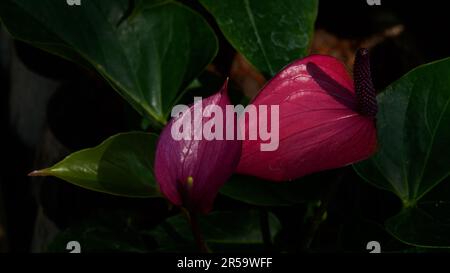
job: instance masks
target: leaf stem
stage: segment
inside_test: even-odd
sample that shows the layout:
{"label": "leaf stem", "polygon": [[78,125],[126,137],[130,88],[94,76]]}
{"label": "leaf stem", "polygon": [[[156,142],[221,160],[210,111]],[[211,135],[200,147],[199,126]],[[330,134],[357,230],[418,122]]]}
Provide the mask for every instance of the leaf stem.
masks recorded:
{"label": "leaf stem", "polygon": [[198,218],[198,214],[194,212],[187,210],[183,209],[183,210],[185,214],[186,215],[191,227],[193,237],[197,246],[198,246],[200,252],[205,253],[211,253],[211,251],[204,240],[199,223]]}
{"label": "leaf stem", "polygon": [[338,174],[336,180],[331,183],[328,190],[321,199],[320,205],[316,210],[313,216],[309,218],[309,221],[307,225],[306,230],[301,243],[301,250],[306,250],[310,249],[313,242],[316,236],[318,230],[326,215],[330,201],[334,198],[340,184],[347,171],[347,168],[343,168]]}

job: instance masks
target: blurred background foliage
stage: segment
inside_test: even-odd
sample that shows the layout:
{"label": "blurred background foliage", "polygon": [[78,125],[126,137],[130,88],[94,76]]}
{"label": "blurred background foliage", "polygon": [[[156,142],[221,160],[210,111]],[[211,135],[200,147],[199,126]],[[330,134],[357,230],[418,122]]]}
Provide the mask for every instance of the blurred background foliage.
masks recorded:
{"label": "blurred background foliage", "polygon": [[[195,95],[207,96],[217,91],[226,77],[230,77],[232,101],[246,104],[273,75],[292,60],[316,53],[336,56],[351,69],[356,49],[362,47],[370,48],[374,83],[378,91],[387,90],[379,98],[381,105],[377,126],[381,134],[381,151],[372,159],[357,165],[315,174],[292,182],[277,184],[235,174],[223,188],[215,204],[215,211],[201,220],[206,240],[214,251],[325,252],[365,252],[368,241],[380,241],[383,252],[416,252],[443,251],[435,247],[450,247],[448,189],[450,133],[448,103],[450,84],[447,76],[450,69],[449,60],[422,67],[403,77],[409,71],[417,66],[450,56],[450,43],[444,29],[447,13],[442,2],[419,3],[383,1],[381,6],[368,6],[366,1],[266,0],[187,0],[173,1],[151,0],[82,0],[82,7],[69,6],[63,1],[1,0],[0,15],[3,25],[0,31],[0,73],[3,161],[0,174],[0,252],[66,252],[67,241],[79,240],[84,252],[154,252],[195,251],[186,222],[163,198],[134,198],[103,194],[60,181],[61,178],[90,189],[129,196],[158,197],[152,173],[152,147],[158,133],[167,120],[171,107],[178,103],[190,103]],[[47,169],[54,177],[26,177],[31,170],[46,168],[58,162],[63,166],[63,172]],[[79,164],[93,167],[94,173],[77,172],[73,166]],[[401,188],[400,182],[408,184],[410,188]],[[402,176],[404,166],[410,169]],[[433,127],[429,136],[427,126]]]}

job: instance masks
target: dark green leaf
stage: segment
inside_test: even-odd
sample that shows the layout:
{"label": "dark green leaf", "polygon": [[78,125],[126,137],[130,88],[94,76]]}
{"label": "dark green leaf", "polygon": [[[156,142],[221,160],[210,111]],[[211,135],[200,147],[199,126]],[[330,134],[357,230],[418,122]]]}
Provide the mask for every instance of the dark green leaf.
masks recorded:
{"label": "dark green leaf", "polygon": [[78,225],[69,228],[59,233],[47,247],[48,252],[59,252],[68,253],[71,251],[67,249],[67,244],[72,241],[79,242],[81,249],[81,253],[129,252],[134,253],[146,253],[148,249],[141,236],[135,229],[135,227],[131,226],[132,216],[116,212],[118,213],[110,213],[99,215],[94,219],[90,219]]}
{"label": "dark green leaf", "polygon": [[256,177],[240,175],[233,175],[222,188],[220,192],[229,197],[252,205],[269,206],[287,206],[297,204],[309,200],[319,199],[324,187],[327,188],[329,180],[324,178],[321,174],[316,174],[298,180],[278,183],[257,178]]}
{"label": "dark green leaf", "polygon": [[364,179],[377,186],[394,192],[401,198],[406,206],[413,205],[450,174],[450,113],[450,62],[450,58],[422,66],[410,72],[386,89],[383,93],[378,96],[379,110],[377,117],[377,125],[379,148],[375,156],[368,160],[355,165],[355,169]]}
{"label": "dark green leaf", "polygon": [[137,111],[160,124],[164,124],[181,91],[199,74],[215,55],[217,50],[217,40],[212,30],[201,16],[188,8],[176,2],[155,0],[138,2],[134,10],[130,10],[129,0],[96,0],[84,1],[81,6],[69,7],[65,1],[42,0],[38,1],[16,0],[2,0],[0,4],[0,17],[10,32],[17,38],[69,59],[78,61],[95,68]]}
{"label": "dark green leaf", "polygon": [[273,76],[286,65],[294,60],[306,56],[312,34],[317,13],[318,4],[318,0],[285,0],[281,1],[265,0],[199,0],[215,18],[222,31],[232,45],[241,53],[258,69],[265,75]]}
{"label": "dark green leaf", "polygon": [[117,195],[135,197],[157,197],[159,194],[153,174],[153,163],[158,135],[136,132],[119,134],[111,137],[98,146],[93,148],[83,150],[73,153],[60,162],[49,168],[33,172],[31,175],[38,176],[54,176],[87,189]]}
{"label": "dark green leaf", "polygon": [[[209,246],[216,250],[226,248],[225,245],[233,245],[241,249],[242,245],[263,245],[263,239],[261,229],[261,213],[256,211],[241,211],[239,212],[213,212],[199,219],[200,226],[205,240]],[[164,223],[147,233],[155,239],[160,247],[159,251],[179,251],[180,247],[184,249],[195,248],[190,226],[185,218],[181,214],[167,219]],[[272,240],[281,228],[279,221],[274,215],[269,213],[269,225]]]}
{"label": "dark green leaf", "polygon": [[354,166],[359,175],[372,184],[380,188],[388,190],[396,194],[403,202],[404,208],[400,213],[387,221],[386,226],[387,230],[397,238],[406,243],[419,246],[434,247],[450,247],[450,224],[449,213],[450,195],[431,194],[432,190],[437,186],[441,187],[442,181],[450,175],[450,81],[450,58],[439,61],[416,68],[388,87],[386,91],[378,96],[379,106],[379,112],[377,116],[377,124],[379,148],[375,156]]}
{"label": "dark green leaf", "polygon": [[387,230],[395,237],[401,241],[413,245],[423,247],[443,247],[450,248],[450,218],[449,214],[450,208],[450,202],[425,202],[427,203],[422,203],[417,207],[406,208],[397,215],[389,219],[386,223]]}
{"label": "dark green leaf", "polygon": [[418,201],[416,206],[404,209],[397,215],[389,219],[386,224],[387,229],[394,237],[403,242],[417,247],[436,248],[450,248],[450,203],[449,199],[450,193],[450,179],[447,178]]}

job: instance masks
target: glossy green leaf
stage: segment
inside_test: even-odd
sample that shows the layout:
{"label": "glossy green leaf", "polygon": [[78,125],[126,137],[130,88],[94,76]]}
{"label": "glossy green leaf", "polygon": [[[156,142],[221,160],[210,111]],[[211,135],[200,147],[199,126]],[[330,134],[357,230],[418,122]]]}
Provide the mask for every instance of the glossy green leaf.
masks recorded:
{"label": "glossy green leaf", "polygon": [[312,35],[318,7],[318,0],[285,0],[281,1],[265,0],[199,0],[215,18],[218,24],[225,36],[234,47],[241,53],[258,69],[265,75],[272,76],[293,60],[306,56]]}
{"label": "glossy green leaf", "polygon": [[397,215],[389,219],[386,223],[386,228],[394,237],[403,242],[417,247],[434,248],[450,248],[450,178],[447,178],[418,201],[414,207],[405,208]]}
{"label": "glossy green leaf", "polygon": [[396,216],[387,221],[386,227],[394,236],[407,243],[422,246],[450,246],[449,220],[445,216],[449,212],[450,195],[437,199],[427,197],[431,191],[450,175],[450,79],[450,59],[445,59],[416,68],[388,87],[383,93],[378,96],[379,110],[377,117],[377,124],[379,148],[375,156],[354,166],[359,175],[372,184],[380,188],[388,190],[394,193],[403,201],[404,209]]}
{"label": "glossy green leaf", "polygon": [[54,176],[87,189],[116,195],[134,197],[160,197],[153,174],[153,163],[156,144],[158,136],[154,134],[136,132],[128,133],[119,134],[109,138],[98,146],[73,153],[58,163],[51,167],[31,173],[31,175],[38,176]]}
{"label": "glossy green leaf", "polygon": [[39,1],[15,0],[2,0],[0,4],[0,16],[7,29],[17,38],[69,59],[81,62],[95,68],[137,111],[153,120],[155,124],[164,124],[181,91],[197,76],[217,53],[217,40],[212,30],[203,18],[195,12],[179,3],[171,1],[152,0],[148,1],[138,1],[134,9],[128,4],[134,1],[122,0],[96,0],[84,1],[81,6],[68,6],[66,1],[43,0]]}
{"label": "glossy green leaf", "polygon": [[386,225],[387,230],[396,238],[408,244],[423,247],[443,247],[450,248],[450,218],[449,214],[450,208],[450,202],[427,202],[419,204],[419,207],[413,207],[404,209],[397,215],[387,220]]}
{"label": "glossy green leaf", "polygon": [[323,189],[328,187],[329,179],[324,178],[323,174],[315,174],[298,180],[286,182],[278,183],[261,179],[256,177],[240,175],[233,175],[227,183],[220,190],[221,194],[248,204],[263,206],[286,206],[293,205],[304,202],[307,200],[319,199]]}
{"label": "glossy green leaf", "polygon": [[[257,211],[248,211],[220,212],[216,211],[200,218],[199,223],[205,240],[209,246],[216,250],[224,249],[234,249],[229,246],[233,245],[238,249],[242,249],[242,245],[257,245],[262,246],[263,242],[263,236],[261,232],[261,213]],[[150,232],[148,232],[156,241],[159,246],[159,251],[175,251],[188,248],[195,248],[195,244],[192,237],[192,231],[185,217],[178,215],[170,218]],[[272,240],[281,229],[279,221],[273,214],[269,213],[269,227]]]}

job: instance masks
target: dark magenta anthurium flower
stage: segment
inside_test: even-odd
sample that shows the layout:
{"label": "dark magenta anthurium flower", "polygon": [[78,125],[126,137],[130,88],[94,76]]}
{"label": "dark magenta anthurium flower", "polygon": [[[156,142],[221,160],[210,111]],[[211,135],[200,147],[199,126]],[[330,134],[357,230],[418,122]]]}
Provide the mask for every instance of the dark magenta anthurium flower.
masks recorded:
{"label": "dark magenta anthurium flower", "polygon": [[[235,170],[240,158],[242,141],[235,137],[231,140],[227,140],[226,135],[227,129],[237,131],[237,116],[222,115],[212,108],[221,109],[225,113],[226,106],[231,104],[228,96],[227,81],[219,92],[205,99],[196,101],[189,107],[181,108],[178,116],[174,117],[162,131],[157,146],[154,169],[156,178],[162,193],[172,204],[186,208],[190,212],[208,213],[212,208],[214,200],[219,190]],[[223,128],[219,131],[210,124],[215,117],[217,122],[223,124]],[[212,139],[203,134],[206,128],[215,133],[216,138]],[[173,132],[182,134],[182,136],[174,138]],[[181,125],[188,124],[188,126]]]}
{"label": "dark magenta anthurium flower", "polygon": [[[260,140],[243,140],[242,155],[237,172],[275,181],[283,181],[295,179],[311,173],[344,166],[367,158],[374,153],[377,145],[375,122],[375,117],[377,110],[376,94],[371,80],[368,51],[364,49],[359,49],[356,55],[354,70],[354,83],[344,65],[338,60],[330,56],[314,55],[296,61],[287,66],[265,85],[252,102],[255,105],[279,105],[279,148],[274,151],[260,151]],[[247,136],[249,127],[246,123],[245,130]]]}

